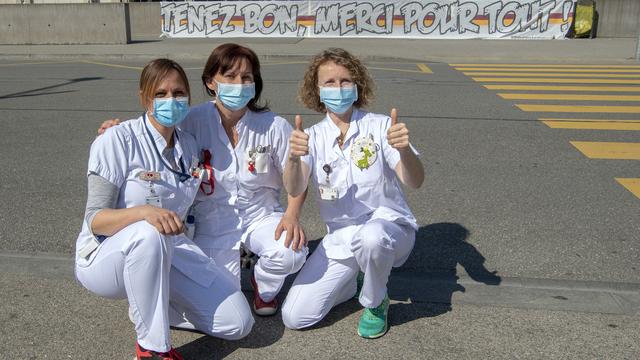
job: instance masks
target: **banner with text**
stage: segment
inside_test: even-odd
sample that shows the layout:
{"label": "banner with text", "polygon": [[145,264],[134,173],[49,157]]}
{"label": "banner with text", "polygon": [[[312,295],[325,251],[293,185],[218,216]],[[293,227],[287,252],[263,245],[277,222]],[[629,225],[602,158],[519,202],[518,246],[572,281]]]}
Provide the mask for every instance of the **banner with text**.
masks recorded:
{"label": "banner with text", "polygon": [[400,0],[381,2],[375,1],[263,1],[246,1],[161,2],[162,34],[169,37],[314,37],[322,38],[345,37],[435,38],[463,39],[480,38],[544,39],[565,38],[573,19],[576,0],[521,0],[511,1],[477,0],[458,1],[446,0],[426,0],[420,1]]}

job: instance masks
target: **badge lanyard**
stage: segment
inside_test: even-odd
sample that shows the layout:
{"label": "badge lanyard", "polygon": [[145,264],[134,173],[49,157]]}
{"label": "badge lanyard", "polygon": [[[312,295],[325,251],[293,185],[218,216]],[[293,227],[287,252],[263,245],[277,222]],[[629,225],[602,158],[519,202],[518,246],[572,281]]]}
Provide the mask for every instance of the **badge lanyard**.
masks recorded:
{"label": "badge lanyard", "polygon": [[[159,157],[163,165],[173,173],[179,177],[180,182],[184,182],[192,177],[191,175],[185,172],[185,168],[182,156],[179,159],[181,171],[177,171],[175,170],[165,162],[163,157],[160,153],[158,149],[155,141],[147,125],[146,120],[146,112],[143,116],[144,124],[149,138],[152,143],[156,153]],[[178,134],[174,131],[176,138],[179,142]]]}
{"label": "badge lanyard", "polygon": [[[207,181],[201,181],[200,188],[203,193],[208,196],[214,193],[214,182],[213,169],[211,164],[212,162],[212,153],[207,149],[203,149],[203,161],[202,166],[203,164],[204,169],[207,173]],[[206,190],[205,185],[209,187],[209,191]]]}

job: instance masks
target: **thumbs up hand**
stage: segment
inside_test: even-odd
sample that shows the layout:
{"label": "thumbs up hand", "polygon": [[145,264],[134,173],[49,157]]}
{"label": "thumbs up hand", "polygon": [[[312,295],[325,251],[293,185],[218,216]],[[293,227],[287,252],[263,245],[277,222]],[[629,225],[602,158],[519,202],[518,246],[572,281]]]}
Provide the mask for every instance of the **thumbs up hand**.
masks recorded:
{"label": "thumbs up hand", "polygon": [[387,140],[390,146],[398,150],[405,150],[409,148],[409,131],[404,123],[398,122],[397,115],[397,110],[393,108],[390,115],[391,119],[391,125],[387,132]]}
{"label": "thumbs up hand", "polygon": [[309,141],[309,135],[304,132],[302,126],[302,119],[300,115],[296,115],[295,120],[295,127],[290,137],[290,153],[289,155],[291,159],[299,159],[300,156],[308,155],[309,149],[308,143]]}

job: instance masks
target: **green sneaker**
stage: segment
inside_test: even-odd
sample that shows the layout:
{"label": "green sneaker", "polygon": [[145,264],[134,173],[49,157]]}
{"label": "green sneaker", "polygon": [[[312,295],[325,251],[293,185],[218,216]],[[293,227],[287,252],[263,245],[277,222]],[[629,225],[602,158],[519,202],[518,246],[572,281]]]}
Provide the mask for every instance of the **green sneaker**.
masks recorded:
{"label": "green sneaker", "polygon": [[356,279],[357,283],[357,290],[354,296],[354,299],[358,299],[360,295],[362,289],[364,277],[364,273],[360,271],[359,271]]}
{"label": "green sneaker", "polygon": [[388,319],[389,298],[386,294],[385,297],[380,305],[375,308],[365,308],[361,316],[358,327],[358,335],[364,338],[372,339],[381,337],[387,332],[388,326],[387,318]]}

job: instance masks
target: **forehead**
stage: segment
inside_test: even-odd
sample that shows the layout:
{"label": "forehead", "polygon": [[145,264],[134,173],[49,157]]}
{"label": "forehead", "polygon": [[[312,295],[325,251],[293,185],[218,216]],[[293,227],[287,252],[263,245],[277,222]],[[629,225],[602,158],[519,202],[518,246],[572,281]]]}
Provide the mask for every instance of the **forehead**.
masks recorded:
{"label": "forehead", "polygon": [[[226,70],[225,72],[228,71],[239,73],[251,73],[252,71],[252,66],[249,60],[244,57],[241,57],[234,59],[230,66]],[[222,73],[222,69],[226,66],[223,65],[220,70]]]}
{"label": "forehead", "polygon": [[177,70],[172,69],[157,83],[157,88],[185,87],[186,85]]}
{"label": "forehead", "polygon": [[318,79],[324,79],[336,77],[341,78],[351,78],[351,73],[347,68],[332,61],[328,61],[318,66]]}

